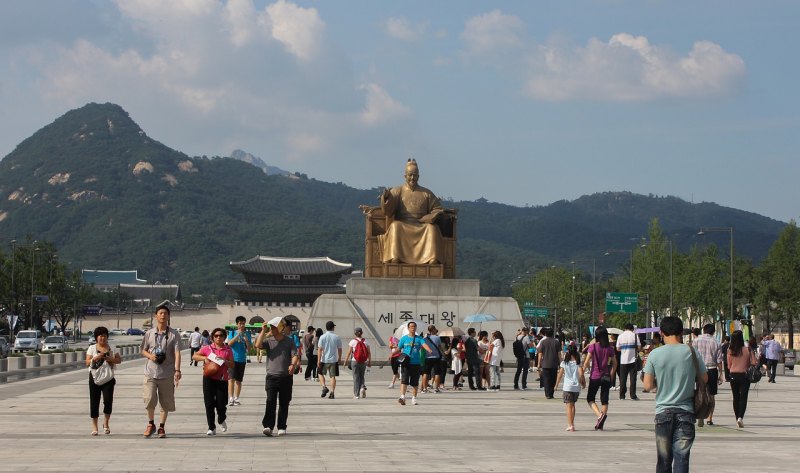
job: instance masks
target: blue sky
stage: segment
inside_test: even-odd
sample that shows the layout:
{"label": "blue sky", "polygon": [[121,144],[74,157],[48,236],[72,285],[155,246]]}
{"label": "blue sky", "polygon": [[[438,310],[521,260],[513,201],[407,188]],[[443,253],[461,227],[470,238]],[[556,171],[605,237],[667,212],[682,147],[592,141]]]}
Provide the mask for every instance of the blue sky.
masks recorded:
{"label": "blue sky", "polygon": [[412,157],[420,163],[421,183],[443,197],[461,200],[485,199],[515,205],[543,205],[596,192],[625,190],[643,194],[672,195],[694,202],[709,201],[786,221],[799,218],[800,102],[797,90],[800,73],[800,2],[796,1],[465,1],[371,1],[133,0],[107,1],[7,0],[0,3],[0,156],[62,113],[90,102],[117,102],[153,138],[190,155],[227,155],[239,147],[280,168],[360,188],[400,184],[406,159]]}

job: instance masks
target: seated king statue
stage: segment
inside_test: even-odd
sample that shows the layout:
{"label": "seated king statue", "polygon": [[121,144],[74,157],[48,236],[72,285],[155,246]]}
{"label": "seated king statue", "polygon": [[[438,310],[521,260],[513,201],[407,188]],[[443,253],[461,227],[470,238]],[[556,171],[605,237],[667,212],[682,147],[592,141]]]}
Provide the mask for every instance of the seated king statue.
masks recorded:
{"label": "seated king statue", "polygon": [[442,262],[442,234],[435,221],[444,211],[438,198],[428,189],[418,185],[419,171],[415,159],[408,159],[405,170],[405,184],[384,191],[380,197],[381,210],[391,221],[385,234],[379,236],[381,259],[383,263],[427,264],[434,264]]}

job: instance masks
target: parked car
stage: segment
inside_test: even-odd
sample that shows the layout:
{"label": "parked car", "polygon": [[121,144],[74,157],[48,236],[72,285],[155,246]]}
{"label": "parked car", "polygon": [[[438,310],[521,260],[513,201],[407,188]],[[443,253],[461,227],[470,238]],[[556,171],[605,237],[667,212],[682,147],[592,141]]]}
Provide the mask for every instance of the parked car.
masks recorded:
{"label": "parked car", "polygon": [[114,336],[121,336],[126,334],[126,332],[124,330],[120,329],[116,328],[118,329],[113,329],[109,331],[109,335]]}
{"label": "parked car", "polygon": [[140,336],[144,335],[145,332],[143,330],[136,328],[128,328],[126,332],[127,335],[135,335]]}
{"label": "parked car", "polygon": [[0,336],[0,358],[6,358],[11,351],[11,347],[9,342],[8,341],[4,336]]}
{"label": "parked car", "polygon": [[22,330],[17,333],[13,349],[17,352],[27,351],[31,350],[40,352],[42,340],[42,336],[40,330]]}
{"label": "parked car", "polygon": [[42,345],[42,350],[64,350],[68,348],[69,342],[65,336],[55,335],[57,336],[50,336],[46,337]]}
{"label": "parked car", "polygon": [[185,331],[181,332],[181,338],[184,339],[189,339],[191,335],[194,332],[190,331]]}

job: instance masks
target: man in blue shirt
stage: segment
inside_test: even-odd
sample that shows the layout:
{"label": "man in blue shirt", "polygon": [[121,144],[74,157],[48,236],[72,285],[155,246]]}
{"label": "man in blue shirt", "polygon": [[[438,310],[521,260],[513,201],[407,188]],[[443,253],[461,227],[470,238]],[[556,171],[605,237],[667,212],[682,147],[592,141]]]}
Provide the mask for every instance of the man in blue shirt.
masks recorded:
{"label": "man in blue shirt", "polygon": [[409,384],[413,387],[412,402],[413,405],[417,405],[417,394],[421,369],[420,358],[420,350],[424,350],[429,353],[433,350],[426,344],[424,339],[416,334],[416,330],[417,326],[416,322],[411,321],[407,324],[408,334],[403,336],[400,340],[397,347],[392,350],[401,354],[400,358],[408,357],[407,362],[401,361],[401,381],[400,396],[397,402],[401,405],[405,405],[405,394]]}
{"label": "man in blue shirt", "polygon": [[238,406],[241,389],[249,350],[252,345],[252,341],[250,333],[245,330],[246,318],[243,316],[237,316],[235,320],[237,325],[237,329],[229,331],[228,338],[226,342],[232,350],[234,357],[234,366],[228,386],[229,400],[229,406]]}
{"label": "man in blue shirt", "polygon": [[[335,398],[336,378],[339,374],[339,361],[342,355],[342,343],[338,335],[334,333],[335,325],[333,321],[328,321],[326,324],[326,333],[321,336],[318,341],[318,376],[322,389],[321,398],[328,396],[330,400]],[[329,391],[324,378],[327,374],[331,379],[331,387]]]}

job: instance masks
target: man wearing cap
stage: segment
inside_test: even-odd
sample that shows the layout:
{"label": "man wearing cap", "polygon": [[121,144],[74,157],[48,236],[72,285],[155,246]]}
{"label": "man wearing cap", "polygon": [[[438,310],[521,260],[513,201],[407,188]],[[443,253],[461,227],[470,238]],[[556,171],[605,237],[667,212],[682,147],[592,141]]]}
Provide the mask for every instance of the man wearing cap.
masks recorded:
{"label": "man wearing cap", "polygon": [[[365,398],[366,394],[365,373],[367,368],[371,366],[371,355],[370,348],[366,340],[362,335],[363,331],[359,326],[354,329],[354,338],[348,343],[348,350],[344,359],[343,366],[346,366],[352,357],[351,365],[353,381],[354,395],[354,399]],[[360,360],[358,360],[363,357],[367,357]]]}
{"label": "man wearing cap", "polygon": [[[336,386],[336,378],[339,374],[338,366],[342,355],[342,346],[341,339],[334,332],[335,325],[333,321],[328,321],[326,324],[326,333],[321,336],[318,341],[318,376],[322,389],[321,397],[328,395],[329,399],[335,399],[334,393]],[[325,375],[328,375],[331,379],[331,387],[329,390],[326,384]]]}
{"label": "man wearing cap", "polygon": [[276,426],[276,407],[277,409],[277,435],[282,436],[286,434],[289,405],[292,397],[293,379],[293,374],[300,365],[300,359],[295,342],[284,331],[286,327],[285,321],[280,317],[276,317],[264,324],[255,341],[256,346],[265,349],[267,358],[265,389],[267,394],[265,414],[262,420],[262,433],[266,436],[272,436],[273,430]]}

